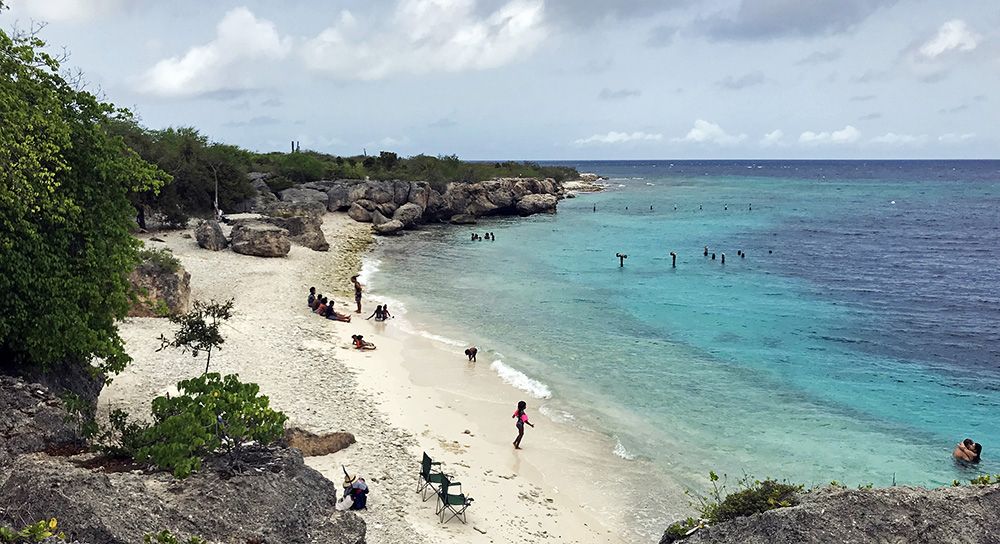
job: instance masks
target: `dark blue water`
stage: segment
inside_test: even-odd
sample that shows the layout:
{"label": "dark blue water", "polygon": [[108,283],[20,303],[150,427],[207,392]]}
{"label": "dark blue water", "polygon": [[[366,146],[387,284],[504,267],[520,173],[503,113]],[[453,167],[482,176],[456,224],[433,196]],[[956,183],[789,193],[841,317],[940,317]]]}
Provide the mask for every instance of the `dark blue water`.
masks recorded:
{"label": "dark blue water", "polygon": [[[1000,472],[1000,303],[1000,161],[644,161],[569,163],[610,178],[607,192],[562,201],[557,215],[501,220],[469,228],[428,228],[382,247],[382,270],[374,280],[380,292],[406,303],[419,327],[483,346],[498,374],[541,400],[543,411],[558,421],[598,429],[614,439],[618,456],[652,465],[657,473],[692,486],[709,470],[776,476],[808,483],[839,481],[943,485],[988,470]],[[949,457],[953,444],[968,435],[985,444],[983,464],[973,469],[956,466]],[[470,231],[496,232],[497,242],[469,242]],[[617,252],[629,254],[624,268],[618,266]],[[677,268],[671,268],[670,251],[677,253]],[[706,245],[717,260],[702,255]]]}

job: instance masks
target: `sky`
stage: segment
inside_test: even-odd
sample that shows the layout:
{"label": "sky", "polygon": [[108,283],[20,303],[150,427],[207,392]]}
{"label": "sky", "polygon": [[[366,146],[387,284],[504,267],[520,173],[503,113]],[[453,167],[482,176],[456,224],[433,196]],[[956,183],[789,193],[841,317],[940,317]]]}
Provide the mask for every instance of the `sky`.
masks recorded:
{"label": "sky", "polygon": [[755,158],[1000,158],[1000,4],[994,0],[473,0],[248,0],[243,2],[187,0],[5,0],[10,9],[0,14],[0,25],[8,30],[45,22],[40,35],[54,52],[67,51],[66,67],[83,70],[87,88],[119,106],[130,107],[148,127],[194,126],[213,140],[261,151],[287,150],[294,139],[302,148],[344,155],[393,151],[403,154],[457,155],[465,159],[528,159],[533,160]]}

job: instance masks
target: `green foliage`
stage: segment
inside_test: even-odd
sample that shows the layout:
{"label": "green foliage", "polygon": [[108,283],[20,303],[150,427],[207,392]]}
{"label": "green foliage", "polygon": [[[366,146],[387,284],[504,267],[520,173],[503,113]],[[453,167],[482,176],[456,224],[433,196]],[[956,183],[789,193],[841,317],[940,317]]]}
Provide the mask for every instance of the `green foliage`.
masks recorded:
{"label": "green foliage", "polygon": [[205,374],[209,369],[212,351],[216,349],[220,349],[225,340],[220,331],[221,322],[232,318],[233,299],[223,302],[217,302],[213,300],[208,303],[195,301],[192,310],[186,314],[170,317],[170,321],[181,326],[171,340],[160,334],[161,347],[156,350],[160,351],[168,347],[179,348],[184,352],[190,351],[195,359],[202,352],[206,352],[206,361]]}
{"label": "green foliage", "polygon": [[148,430],[148,426],[138,422],[130,421],[127,413],[119,409],[110,411],[109,418],[109,426],[101,430],[97,449],[112,457],[126,459],[136,459],[139,455],[140,450],[145,446],[145,434]]}
{"label": "green foliage", "polygon": [[10,35],[0,29],[0,197],[0,313],[0,359],[4,364],[48,369],[65,362],[85,364],[96,358],[102,371],[119,373],[129,361],[114,323],[126,314],[128,303],[126,274],[135,266],[138,243],[129,234],[135,224],[130,196],[139,193],[153,194],[170,177],[141,158],[108,131],[115,122],[132,122],[130,113],[98,100],[93,94],[79,89],[61,75],[59,61],[44,51],[44,42],[32,35]]}
{"label": "green foliage", "polygon": [[703,523],[690,517],[685,520],[673,523],[665,530],[665,535],[671,539],[671,541],[681,540],[687,537],[692,529],[703,525]]}
{"label": "green foliage", "polygon": [[176,477],[183,478],[200,468],[205,456],[222,452],[237,456],[242,447],[250,441],[265,445],[273,444],[282,437],[286,415],[270,409],[268,397],[260,395],[257,384],[240,382],[237,375],[228,375],[223,378],[216,372],[178,383],[180,395],[173,397],[157,397],[152,404],[153,424],[141,433],[141,446],[134,457],[141,462],[149,462],[173,472]]}
{"label": "green foliage", "polygon": [[985,486],[995,484],[1000,484],[1000,474],[992,475],[988,474],[984,474],[980,476],[970,480],[970,484],[974,485]]}
{"label": "green foliage", "polygon": [[952,487],[958,487],[961,485],[960,481],[956,479],[957,480],[953,480],[952,485]]}
{"label": "green foliage", "polygon": [[78,435],[85,440],[89,440],[97,435],[99,431],[99,427],[96,421],[95,412],[95,407],[92,403],[85,401],[76,393],[66,392],[62,397],[64,408],[66,412],[65,421],[73,425]]}
{"label": "green foliage", "polygon": [[48,520],[43,520],[27,526],[19,530],[0,525],[0,543],[7,544],[15,544],[38,543],[54,538],[63,541],[66,537],[61,533],[56,533],[57,529],[57,521],[55,517]]}
{"label": "green foliage", "polygon": [[845,489],[848,487],[836,480],[832,480],[829,485],[831,488]]}
{"label": "green foliage", "polygon": [[145,263],[150,263],[159,270],[172,273],[177,272],[180,267],[180,262],[169,249],[147,249],[143,248],[138,254],[140,260]]}
{"label": "green foliage", "polygon": [[327,173],[327,165],[313,153],[298,153],[278,154],[274,159],[274,173],[287,179],[294,183],[302,183],[321,180]]}
{"label": "green foliage", "polygon": [[208,541],[196,536],[192,536],[186,540],[183,540],[175,536],[169,530],[164,530],[158,533],[152,533],[144,535],[143,544],[208,544]]}

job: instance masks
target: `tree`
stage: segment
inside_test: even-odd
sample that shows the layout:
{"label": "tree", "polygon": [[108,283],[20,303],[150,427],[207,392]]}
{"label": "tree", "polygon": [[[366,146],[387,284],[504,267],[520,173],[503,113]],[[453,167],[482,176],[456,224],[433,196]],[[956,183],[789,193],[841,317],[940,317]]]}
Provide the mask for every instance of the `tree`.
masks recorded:
{"label": "tree", "polygon": [[130,196],[142,192],[156,192],[170,177],[141,158],[108,130],[114,122],[131,119],[131,113],[98,100],[93,94],[77,88],[60,75],[60,62],[43,50],[44,43],[33,34],[8,34],[0,29],[0,294],[0,363],[9,370],[50,370],[62,364],[89,364],[97,360],[100,371],[120,372],[129,360],[117,331],[116,321],[125,316],[128,306],[126,274],[136,265],[139,242],[129,234],[135,225]]}
{"label": "tree", "polygon": [[233,299],[223,302],[211,301],[207,304],[196,300],[192,310],[186,314],[170,317],[170,321],[181,326],[171,340],[160,334],[161,347],[156,350],[160,351],[168,347],[178,348],[185,352],[191,351],[193,357],[198,357],[201,352],[206,352],[206,363],[205,372],[208,374],[212,351],[216,349],[220,349],[225,340],[219,329],[222,323],[232,317]]}

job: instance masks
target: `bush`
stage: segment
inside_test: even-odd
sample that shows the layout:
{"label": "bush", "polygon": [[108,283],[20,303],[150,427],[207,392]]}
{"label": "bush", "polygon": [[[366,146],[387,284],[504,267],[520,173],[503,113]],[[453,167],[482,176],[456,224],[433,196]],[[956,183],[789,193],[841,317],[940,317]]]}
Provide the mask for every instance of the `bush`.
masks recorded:
{"label": "bush", "polygon": [[173,255],[171,251],[167,249],[150,249],[146,248],[139,251],[138,255],[142,262],[151,264],[158,270],[171,273],[177,272],[181,265],[179,259]]}
{"label": "bush", "polygon": [[39,543],[51,538],[55,538],[61,541],[66,537],[61,533],[56,533],[57,527],[57,521],[55,517],[47,521],[43,520],[33,524],[29,525],[18,531],[6,526],[0,526],[0,543],[8,544]]}
{"label": "bush", "polygon": [[262,445],[272,445],[283,436],[284,424],[287,418],[283,413],[271,410],[268,397],[259,395],[259,385],[240,382],[237,375],[228,375],[223,378],[216,372],[178,383],[178,389],[182,394],[176,397],[162,396],[153,400],[152,411],[154,423],[139,433],[139,446],[133,457],[138,461],[151,463],[173,472],[176,477],[183,478],[200,468],[205,456],[225,452],[235,459],[245,445],[252,442]]}
{"label": "bush", "polygon": [[145,544],[209,544],[206,540],[196,536],[191,536],[188,540],[183,540],[175,536],[169,530],[164,530],[158,533],[145,534],[143,542]]}

